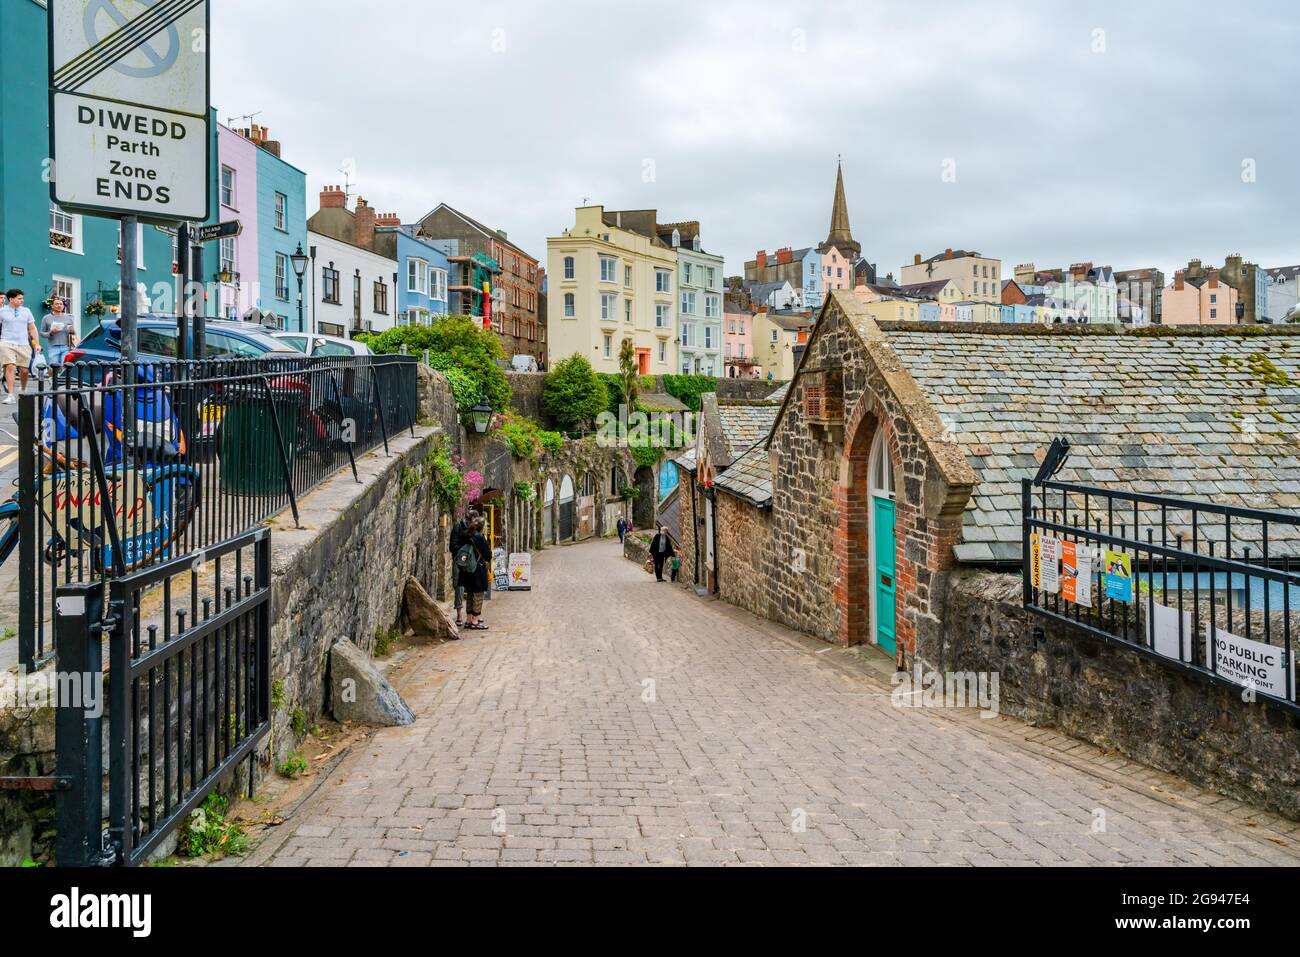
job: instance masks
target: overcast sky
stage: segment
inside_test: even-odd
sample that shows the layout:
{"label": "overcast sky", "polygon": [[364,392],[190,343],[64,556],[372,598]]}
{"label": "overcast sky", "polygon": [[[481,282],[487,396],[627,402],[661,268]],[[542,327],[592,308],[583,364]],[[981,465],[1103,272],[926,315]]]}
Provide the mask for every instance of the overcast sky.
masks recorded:
{"label": "overcast sky", "polygon": [[378,209],[414,221],[442,200],[499,229],[544,262],[546,238],[569,226],[583,198],[610,209],[655,207],[661,221],[700,219],[705,249],[725,255],[729,275],[758,249],[817,244],[828,231],[837,155],[842,154],[853,234],[883,273],[950,246],[1001,257],[1007,278],[1017,262],[1056,267],[1086,260],[1121,268],[1155,265],[1171,272],[1192,256],[1216,263],[1234,251],[1267,267],[1300,262],[1297,202],[1300,198],[1300,4],[1244,0],[1228,6],[1140,2],[722,2],[539,2],[399,0],[218,0],[213,5],[213,99],[221,121],[251,113],[283,142],[285,158],[307,172],[309,215],[323,185],[340,183],[348,166],[357,192]]}

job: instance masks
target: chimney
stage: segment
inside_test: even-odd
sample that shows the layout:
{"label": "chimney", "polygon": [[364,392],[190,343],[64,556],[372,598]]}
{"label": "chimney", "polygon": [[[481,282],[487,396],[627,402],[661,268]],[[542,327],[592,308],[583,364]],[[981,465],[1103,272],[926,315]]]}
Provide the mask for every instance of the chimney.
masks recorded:
{"label": "chimney", "polygon": [[756,255],[756,267],[761,269],[765,267],[767,263],[767,255],[765,250],[759,250]]}
{"label": "chimney", "polygon": [[918,266],[922,264],[923,259],[921,253],[915,253],[914,256],[914,265]]}
{"label": "chimney", "polygon": [[373,250],[376,221],[376,215],[374,210],[363,198],[358,197],[355,213],[353,242],[358,246],[368,250]]}
{"label": "chimney", "polygon": [[792,250],[789,246],[784,248],[778,249],[776,253],[776,262],[778,265],[792,263]]}
{"label": "chimney", "polygon": [[320,195],[320,209],[345,209],[347,204],[346,195],[340,186],[325,186]]}
{"label": "chimney", "polygon": [[950,247],[945,250],[944,259],[951,259],[952,257],[953,251]]}
{"label": "chimney", "polygon": [[1184,291],[1184,271],[1179,271],[1175,273],[1174,284],[1174,289],[1177,291]]}
{"label": "chimney", "polygon": [[376,220],[376,226],[381,227],[393,228],[401,226],[401,218],[396,214],[391,213],[378,216]]}
{"label": "chimney", "polygon": [[1207,275],[1207,283],[1210,289],[1217,289],[1219,285],[1219,269],[1209,269]]}

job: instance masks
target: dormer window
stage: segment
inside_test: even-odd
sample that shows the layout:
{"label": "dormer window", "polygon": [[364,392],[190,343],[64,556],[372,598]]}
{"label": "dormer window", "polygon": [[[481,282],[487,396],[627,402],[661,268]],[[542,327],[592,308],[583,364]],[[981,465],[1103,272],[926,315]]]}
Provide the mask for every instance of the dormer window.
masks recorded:
{"label": "dormer window", "polygon": [[697,235],[693,240],[693,249],[698,252],[701,251],[701,244],[700,237]]}
{"label": "dormer window", "polygon": [[675,248],[679,247],[681,242],[680,232],[678,229],[674,229],[671,236],[672,246]]}

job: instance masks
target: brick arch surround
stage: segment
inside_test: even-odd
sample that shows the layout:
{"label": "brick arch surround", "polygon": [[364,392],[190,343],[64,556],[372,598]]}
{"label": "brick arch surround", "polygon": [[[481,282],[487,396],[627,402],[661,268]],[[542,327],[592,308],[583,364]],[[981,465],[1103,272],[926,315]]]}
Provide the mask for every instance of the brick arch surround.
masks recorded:
{"label": "brick arch surround", "polygon": [[[892,468],[897,469],[900,458],[896,437],[882,406],[877,402],[862,401],[858,404],[846,426],[844,451],[841,462],[840,479],[835,488],[835,504],[838,517],[835,551],[839,571],[835,587],[835,602],[839,612],[839,643],[850,645],[870,641],[870,508],[870,485],[869,466],[870,454],[878,429],[884,429],[886,447]],[[895,472],[896,504],[900,519],[906,504],[903,484]],[[902,536],[896,536],[901,587]],[[901,646],[902,620],[895,624]]]}

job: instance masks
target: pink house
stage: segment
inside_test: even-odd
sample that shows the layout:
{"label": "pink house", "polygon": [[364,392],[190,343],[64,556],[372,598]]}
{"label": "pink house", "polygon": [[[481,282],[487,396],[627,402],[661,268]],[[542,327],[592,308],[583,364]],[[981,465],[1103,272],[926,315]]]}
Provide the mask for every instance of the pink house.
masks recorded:
{"label": "pink house", "polygon": [[726,376],[732,378],[758,378],[761,374],[761,367],[755,357],[753,337],[753,313],[727,302],[724,307],[723,336],[723,357]]}
{"label": "pink house", "polygon": [[840,253],[837,247],[828,246],[822,254],[822,287],[823,295],[834,289],[852,289],[855,283],[854,270],[854,263]]}
{"label": "pink house", "polygon": [[[260,300],[257,207],[257,176],[258,146],[219,123],[217,142],[219,162],[217,221],[241,220],[245,228],[239,237],[213,243],[205,254],[204,267],[209,276],[206,281],[220,282],[219,315],[224,318],[241,318]],[[230,272],[230,282],[219,281],[220,274]]]}
{"label": "pink house", "polygon": [[1209,269],[1204,277],[1188,278],[1183,271],[1176,272],[1173,284],[1164,288],[1162,300],[1162,323],[1166,325],[1215,325],[1236,323],[1237,290],[1220,280],[1218,269]]}

